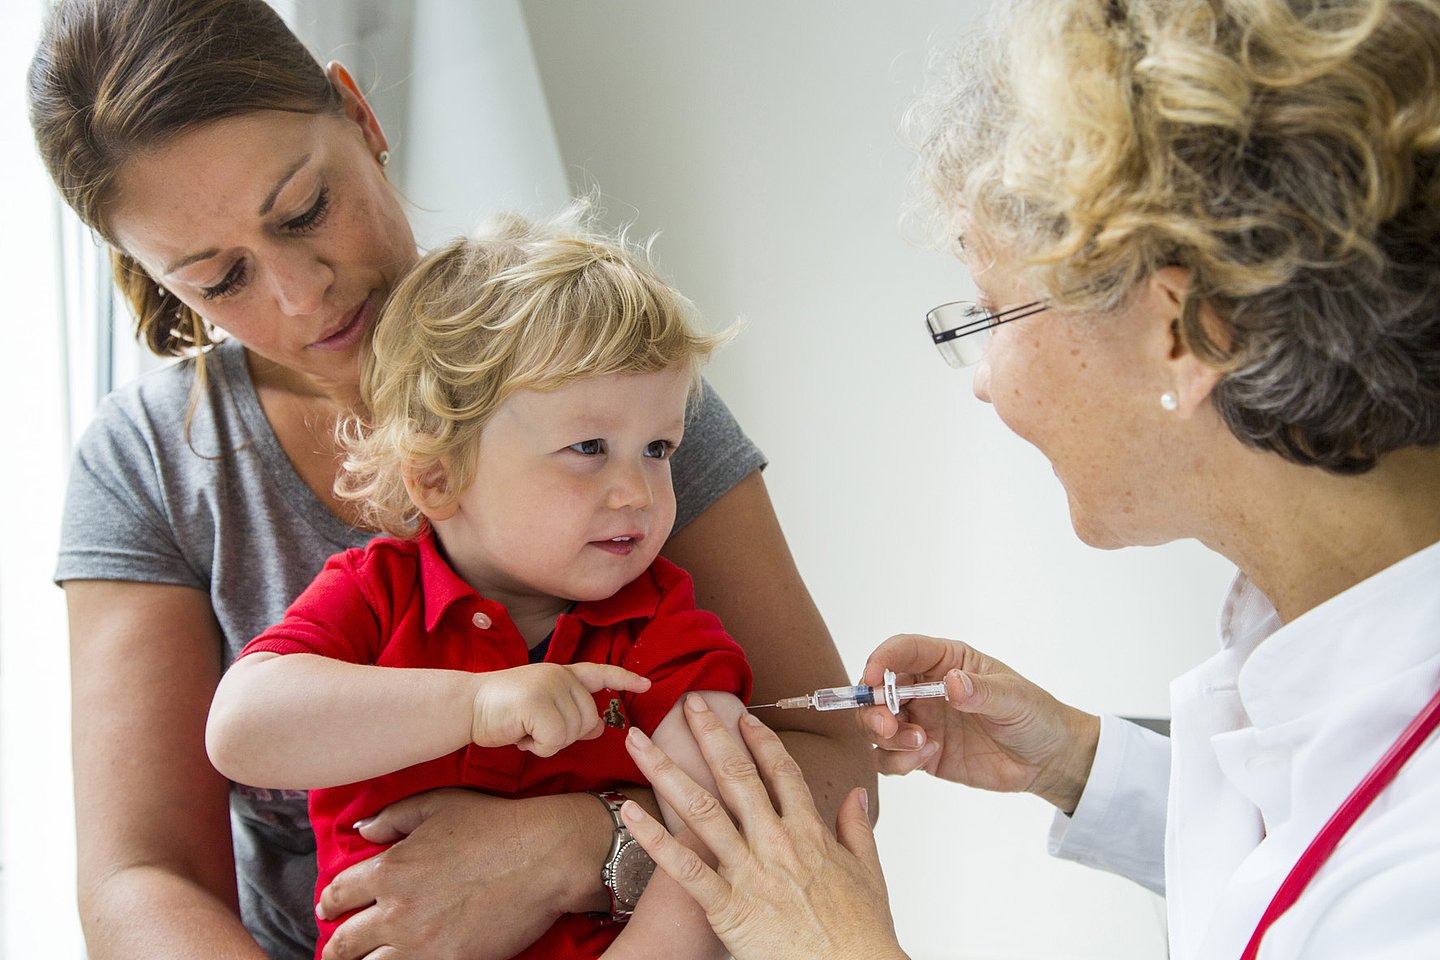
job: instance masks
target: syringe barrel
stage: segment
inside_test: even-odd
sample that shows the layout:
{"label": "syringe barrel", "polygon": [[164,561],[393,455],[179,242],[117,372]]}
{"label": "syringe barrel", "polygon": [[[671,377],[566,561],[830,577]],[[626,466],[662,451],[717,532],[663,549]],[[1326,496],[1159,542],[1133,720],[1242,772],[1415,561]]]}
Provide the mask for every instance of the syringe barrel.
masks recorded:
{"label": "syringe barrel", "polygon": [[813,693],[814,708],[819,711],[846,709],[852,709],[857,707],[873,705],[875,701],[874,688],[866,685],[858,685],[818,689]]}
{"label": "syringe barrel", "polygon": [[946,698],[944,681],[932,681],[900,686],[896,688],[897,699],[904,701],[914,699]]}

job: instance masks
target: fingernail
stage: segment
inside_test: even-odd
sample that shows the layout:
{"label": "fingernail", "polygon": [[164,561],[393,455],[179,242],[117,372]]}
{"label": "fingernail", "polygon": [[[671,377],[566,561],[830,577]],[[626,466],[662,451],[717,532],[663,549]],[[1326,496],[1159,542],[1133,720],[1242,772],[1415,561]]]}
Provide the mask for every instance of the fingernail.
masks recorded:
{"label": "fingernail", "polygon": [[939,748],[939,744],[932,741],[920,750],[918,754],[919,759],[922,763],[927,761],[937,753]]}
{"label": "fingernail", "polygon": [[764,725],[762,721],[757,717],[747,712],[741,718],[741,722],[749,726],[758,728]]}
{"label": "fingernail", "polygon": [[704,698],[694,693],[689,693],[686,699],[686,706],[694,712],[706,712],[710,709]]}
{"label": "fingernail", "polygon": [[923,740],[922,734],[918,731],[914,730],[909,730],[901,733],[898,738],[900,745],[905,748],[914,749],[921,747]]}
{"label": "fingernail", "polygon": [[372,817],[367,817],[356,821],[352,825],[352,829],[358,832],[371,823],[373,819]]}
{"label": "fingernail", "polygon": [[650,739],[637,727],[631,726],[627,734],[627,738],[638,747],[644,748],[650,746]]}
{"label": "fingernail", "polygon": [[315,915],[318,920],[326,920],[327,918],[322,909],[321,905],[318,902],[315,907]]}
{"label": "fingernail", "polygon": [[947,676],[958,679],[965,692],[967,698],[973,696],[975,691],[973,680],[964,672],[956,669],[951,671]]}
{"label": "fingernail", "polygon": [[868,815],[870,808],[870,801],[868,789],[862,787],[859,799],[859,801],[863,811]]}

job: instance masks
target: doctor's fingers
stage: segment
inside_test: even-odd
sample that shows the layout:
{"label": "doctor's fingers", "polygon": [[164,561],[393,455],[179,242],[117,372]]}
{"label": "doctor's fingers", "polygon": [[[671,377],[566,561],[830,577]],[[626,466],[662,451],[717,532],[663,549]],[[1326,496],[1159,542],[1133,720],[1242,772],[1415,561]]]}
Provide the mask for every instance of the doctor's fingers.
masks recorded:
{"label": "doctor's fingers", "polygon": [[684,709],[687,722],[730,812],[748,835],[754,836],[758,830],[774,825],[777,813],[786,818],[807,817],[827,832],[817,813],[811,792],[798,765],[790,755],[777,735],[752,714],[743,713],[738,724],[743,744],[734,741],[721,715],[712,711],[702,696],[691,694],[685,698]]}
{"label": "doctor's fingers", "polygon": [[880,773],[893,776],[902,776],[919,769],[925,769],[929,772],[928,766],[940,751],[941,746],[938,742],[929,741],[922,748],[900,751],[894,751],[879,747],[872,751],[872,758],[875,769]]}
{"label": "doctor's fingers", "polygon": [[621,815],[634,838],[662,870],[680,885],[690,897],[696,901],[708,917],[719,915],[730,898],[732,891],[730,884],[722,878],[692,850],[677,840],[657,821],[635,801],[628,800],[622,805]]}
{"label": "doctor's fingers", "polygon": [[[718,800],[690,777],[638,728],[632,726],[627,733],[626,748],[658,797],[663,800],[723,863],[737,861],[747,853],[747,844]],[[685,887],[686,879],[698,876],[696,866],[678,850],[666,851],[672,866],[683,872],[670,874]],[[640,841],[658,862],[664,865],[651,846],[669,847],[663,838],[655,838],[648,842]],[[632,802],[626,808],[637,807]]]}
{"label": "doctor's fingers", "polygon": [[903,682],[915,679],[932,680],[955,668],[973,668],[971,663],[979,654],[963,642],[914,634],[899,634],[886,639],[869,656],[862,674],[862,682],[872,686],[882,684],[885,669],[893,670]]}

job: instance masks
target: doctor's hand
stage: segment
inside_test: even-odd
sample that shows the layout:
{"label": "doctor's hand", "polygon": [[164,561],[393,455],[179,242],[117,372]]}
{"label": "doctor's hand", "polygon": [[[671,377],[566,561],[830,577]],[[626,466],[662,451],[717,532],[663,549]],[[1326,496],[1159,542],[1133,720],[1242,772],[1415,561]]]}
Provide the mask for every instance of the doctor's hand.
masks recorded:
{"label": "doctor's hand", "polygon": [[717,935],[736,960],[809,960],[821,956],[906,960],[896,940],[863,789],[851,790],[837,815],[838,841],[820,818],[800,769],[776,735],[751,715],[742,716],[739,727],[746,746],[735,743],[718,717],[695,695],[685,698],[685,715],[726,806],[700,787],[636,728],[630,730],[626,747],[659,796],[668,802],[719,861],[714,870],[631,801],[621,811],[633,835],[663,870],[700,904]]}
{"label": "doctor's hand", "polygon": [[1099,718],[1062,703],[1002,663],[960,642],[909,634],[890,637],[869,656],[860,682],[880,686],[886,667],[896,672],[899,684],[944,680],[947,699],[914,700],[902,704],[898,718],[882,706],[861,709],[859,722],[876,747],[876,768],[886,774],[905,774],[919,768],[938,777],[985,790],[1035,793],[1068,814],[1074,811],[1089,774],[1099,737]]}

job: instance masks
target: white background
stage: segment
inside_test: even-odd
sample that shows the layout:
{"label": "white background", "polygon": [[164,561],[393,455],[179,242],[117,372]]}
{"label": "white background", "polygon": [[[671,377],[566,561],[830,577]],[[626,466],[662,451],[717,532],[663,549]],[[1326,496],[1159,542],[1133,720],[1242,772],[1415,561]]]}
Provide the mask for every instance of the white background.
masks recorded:
{"label": "white background", "polygon": [[[323,61],[334,55],[356,67],[392,136],[393,175],[411,202],[422,243],[445,239],[500,206],[543,213],[573,189],[603,191],[610,221],[661,234],[655,250],[663,270],[717,328],[743,318],[743,332],[713,363],[708,374],[771,461],[765,477],[799,564],[853,675],[883,637],[906,630],[967,639],[1072,701],[1094,711],[1165,716],[1167,680],[1208,654],[1229,566],[1192,544],[1105,554],[1079,544],[1070,529],[1063,492],[1043,459],[970,395],[969,375],[948,369],[922,335],[927,308],[974,292],[963,269],[943,252],[909,240],[901,219],[911,164],[899,120],[921,84],[926,57],[972,24],[984,0],[733,0],[670,4],[638,0],[318,1],[284,5]],[[60,396],[58,312],[48,253],[53,217],[16,96],[34,32],[6,30],[5,139],[5,210],[32,217],[33,230],[8,229],[1,261],[21,304],[4,328],[4,403],[10,419],[6,477],[10,513],[0,565],[0,827],[5,956],[75,956],[63,628],[58,591],[48,585],[63,456],[63,417],[35,398]],[[989,796],[920,777],[882,781],[879,837],[901,940],[915,958],[1159,958],[1165,954],[1160,902],[1126,882],[1052,860],[1043,853],[1049,810],[1031,797]]]}

